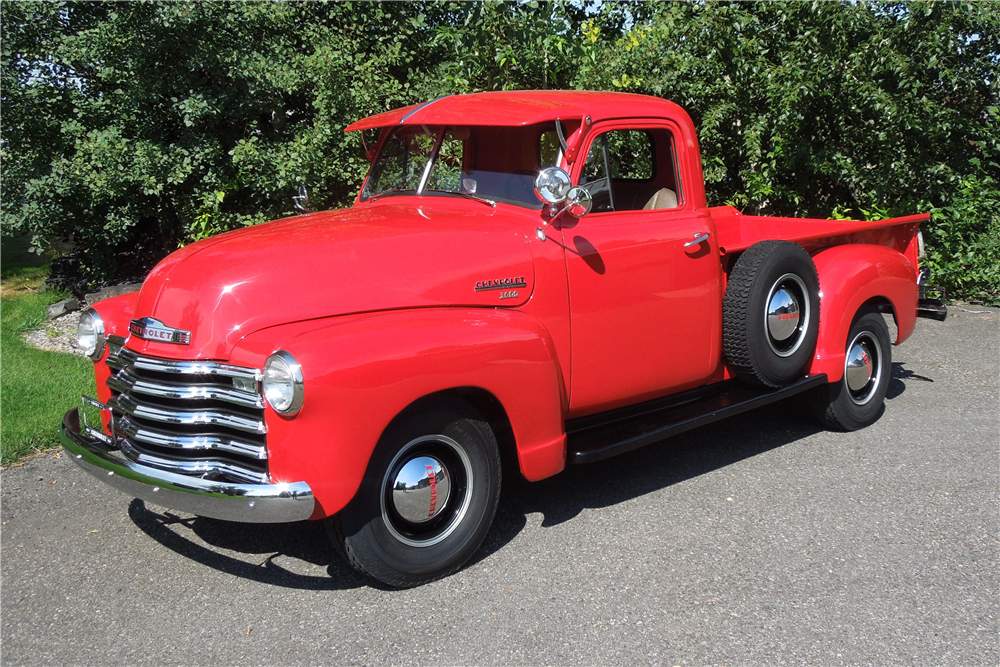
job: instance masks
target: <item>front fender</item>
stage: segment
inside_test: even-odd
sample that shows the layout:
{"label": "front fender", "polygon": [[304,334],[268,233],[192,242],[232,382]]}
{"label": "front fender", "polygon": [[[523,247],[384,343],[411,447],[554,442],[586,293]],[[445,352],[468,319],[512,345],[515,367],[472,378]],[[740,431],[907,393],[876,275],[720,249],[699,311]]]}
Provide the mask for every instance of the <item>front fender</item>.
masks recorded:
{"label": "front fender", "polygon": [[918,292],[915,266],[902,254],[896,250],[882,246],[863,244],[847,244],[828,248],[812,255],[819,277],[821,300],[819,334],[816,352],[809,374],[826,373],[831,383],[840,380],[843,376],[845,352],[849,330],[860,307],[871,299],[885,299],[891,302],[898,330],[896,344],[903,342],[911,335],[915,327]]}
{"label": "front fender", "polygon": [[234,348],[231,363],[259,367],[271,353],[281,348],[292,354],[303,368],[304,403],[296,417],[285,419],[267,407],[269,466],[274,482],[305,480],[313,490],[317,503],[313,519],[337,513],[356,493],[376,444],[387,425],[412,402],[435,392],[461,387],[476,387],[492,393],[504,407],[512,425],[522,472],[530,481],[554,475],[565,466],[566,447],[563,417],[568,406],[553,343],[544,327],[534,318],[516,311],[476,309],[441,308],[400,311],[327,319],[272,327],[247,336]]}
{"label": "front fender", "polygon": [[[135,308],[139,293],[138,291],[113,297],[97,302],[93,307],[98,313],[104,323],[106,335],[127,338],[129,334],[129,324],[134,316]],[[106,383],[110,373],[108,366],[103,362],[107,356],[107,345],[102,356],[94,366],[97,396],[98,400],[105,404],[111,397],[111,393]],[[104,416],[105,426],[108,428],[107,415]]]}

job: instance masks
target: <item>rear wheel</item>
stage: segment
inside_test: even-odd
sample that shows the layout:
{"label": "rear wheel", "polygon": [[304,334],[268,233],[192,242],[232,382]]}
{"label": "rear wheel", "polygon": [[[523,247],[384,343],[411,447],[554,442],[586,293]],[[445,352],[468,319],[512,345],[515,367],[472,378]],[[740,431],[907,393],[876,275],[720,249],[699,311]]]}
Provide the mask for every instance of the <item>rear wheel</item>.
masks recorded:
{"label": "rear wheel", "polygon": [[498,504],[501,479],[499,450],[491,427],[471,407],[457,403],[411,416],[390,427],[379,442],[361,486],[353,501],[337,515],[327,520],[327,530],[336,548],[355,568],[387,584],[400,587],[417,586],[457,571],[479,548],[492,522]]}
{"label": "rear wheel", "polygon": [[875,311],[861,311],[851,327],[847,341],[844,375],[841,380],[819,388],[813,394],[813,411],[818,420],[829,428],[850,431],[865,427],[877,420],[881,413],[891,374],[891,342],[888,328],[882,315]]}

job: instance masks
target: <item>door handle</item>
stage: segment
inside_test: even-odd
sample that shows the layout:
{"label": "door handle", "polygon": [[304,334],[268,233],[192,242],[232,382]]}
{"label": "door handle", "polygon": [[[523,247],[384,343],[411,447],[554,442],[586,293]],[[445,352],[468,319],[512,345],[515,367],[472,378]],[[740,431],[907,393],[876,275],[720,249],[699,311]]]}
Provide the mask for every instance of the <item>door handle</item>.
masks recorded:
{"label": "door handle", "polygon": [[685,248],[691,247],[699,244],[705,241],[710,237],[708,233],[695,234],[694,239],[684,244]]}

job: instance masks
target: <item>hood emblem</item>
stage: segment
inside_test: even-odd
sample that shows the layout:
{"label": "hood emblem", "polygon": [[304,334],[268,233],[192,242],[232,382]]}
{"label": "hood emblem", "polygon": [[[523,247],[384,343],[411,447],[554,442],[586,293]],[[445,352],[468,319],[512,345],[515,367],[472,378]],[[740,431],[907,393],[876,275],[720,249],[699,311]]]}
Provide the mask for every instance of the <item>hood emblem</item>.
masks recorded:
{"label": "hood emblem", "polygon": [[527,287],[527,285],[524,277],[510,277],[490,280],[481,280],[476,282],[475,289],[476,292],[496,290],[507,290],[513,288]]}
{"label": "hood emblem", "polygon": [[170,327],[150,316],[130,321],[129,329],[132,334],[144,340],[156,341],[175,344],[189,345],[191,341],[191,332]]}

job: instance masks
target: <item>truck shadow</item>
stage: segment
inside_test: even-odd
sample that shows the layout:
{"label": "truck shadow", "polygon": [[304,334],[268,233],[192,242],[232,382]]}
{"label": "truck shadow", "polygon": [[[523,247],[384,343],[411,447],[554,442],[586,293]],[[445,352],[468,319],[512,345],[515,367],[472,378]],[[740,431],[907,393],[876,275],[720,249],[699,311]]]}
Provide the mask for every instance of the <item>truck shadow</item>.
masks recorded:
{"label": "truck shadow", "polygon": [[[804,397],[794,398],[721,421],[624,455],[595,464],[568,467],[562,474],[534,484],[518,479],[505,482],[500,507],[489,534],[470,565],[486,559],[512,541],[526,526],[529,515],[542,514],[542,527],[552,527],[571,520],[585,510],[610,507],[677,484],[814,435],[823,429],[810,417]],[[308,521],[290,524],[243,524],[200,517],[180,517],[168,511],[161,513],[148,509],[142,500],[132,500],[128,516],[145,534],[178,554],[221,572],[269,585],[307,590],[343,590],[366,586],[392,590],[355,572],[334,553],[321,523]],[[934,381],[894,363],[887,399],[893,399],[904,393],[907,380]],[[307,564],[299,569],[325,568],[326,575],[300,574],[280,565],[287,559]]]}
{"label": "truck shadow", "polygon": [[[129,504],[128,513],[133,523],[148,536],[178,554],[226,574],[274,586],[307,590],[343,590],[372,585],[372,581],[353,570],[334,553],[321,523],[308,521],[286,524],[245,524],[200,517],[180,517],[169,511],[158,513],[147,508],[142,500],[136,499]],[[310,575],[293,572],[279,564],[283,556],[326,569],[326,575]],[[236,552],[240,557],[226,555],[221,550]],[[246,556],[258,556],[250,561]]]}

